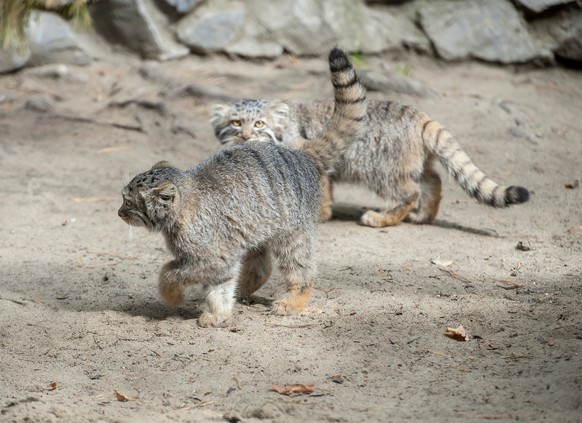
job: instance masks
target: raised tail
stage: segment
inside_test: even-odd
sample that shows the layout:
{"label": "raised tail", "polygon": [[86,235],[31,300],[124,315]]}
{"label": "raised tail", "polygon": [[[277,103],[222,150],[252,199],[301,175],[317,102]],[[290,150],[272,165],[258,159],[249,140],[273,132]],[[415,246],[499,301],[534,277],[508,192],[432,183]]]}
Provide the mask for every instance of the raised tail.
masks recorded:
{"label": "raised tail", "polygon": [[425,116],[422,123],[422,139],[429,151],[436,155],[448,171],[468,194],[482,203],[495,207],[506,207],[512,204],[520,204],[529,200],[529,192],[526,188],[519,186],[501,186],[488,177],[477,167],[454,139],[448,131],[437,122]]}
{"label": "raised tail", "polygon": [[333,48],[329,55],[329,65],[335,97],[335,105],[333,114],[324,131],[319,137],[306,141],[302,149],[306,155],[314,160],[321,174],[330,173],[345,150],[350,146],[365,132],[367,108],[366,90],[360,82],[356,73],[346,54],[338,48]]}

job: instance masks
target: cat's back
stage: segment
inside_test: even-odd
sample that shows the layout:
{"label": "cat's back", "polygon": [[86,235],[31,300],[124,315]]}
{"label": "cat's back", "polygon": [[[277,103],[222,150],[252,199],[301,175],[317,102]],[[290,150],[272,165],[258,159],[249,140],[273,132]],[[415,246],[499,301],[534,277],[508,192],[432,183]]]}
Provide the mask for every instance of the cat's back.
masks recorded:
{"label": "cat's back", "polygon": [[232,207],[244,204],[257,213],[262,214],[275,212],[284,215],[293,215],[296,219],[301,218],[299,209],[318,211],[320,197],[319,174],[315,165],[303,152],[290,150],[271,143],[257,142],[248,142],[223,149],[217,154],[189,171],[199,190],[211,193],[222,193],[218,195],[209,195],[210,200],[217,199],[222,205],[231,203]]}

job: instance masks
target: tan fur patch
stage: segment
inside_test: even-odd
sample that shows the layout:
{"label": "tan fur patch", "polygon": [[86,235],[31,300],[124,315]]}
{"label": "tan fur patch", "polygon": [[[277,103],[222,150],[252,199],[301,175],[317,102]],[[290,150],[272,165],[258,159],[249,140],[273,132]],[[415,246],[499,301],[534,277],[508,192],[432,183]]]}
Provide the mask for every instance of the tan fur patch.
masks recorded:
{"label": "tan fur patch", "polygon": [[312,290],[312,286],[307,286],[303,287],[293,287],[288,290],[285,298],[275,302],[273,305],[273,313],[279,315],[290,315],[299,313],[304,309],[310,297]]}
{"label": "tan fur patch", "polygon": [[362,225],[374,227],[381,227],[394,226],[400,224],[417,202],[416,197],[406,203],[396,207],[394,209],[380,213],[369,209],[360,219]]}
{"label": "tan fur patch", "polygon": [[322,191],[323,197],[320,212],[320,218],[321,222],[325,222],[331,220],[332,216],[333,194],[333,188],[330,179],[325,176],[321,176],[320,182],[322,187]]}

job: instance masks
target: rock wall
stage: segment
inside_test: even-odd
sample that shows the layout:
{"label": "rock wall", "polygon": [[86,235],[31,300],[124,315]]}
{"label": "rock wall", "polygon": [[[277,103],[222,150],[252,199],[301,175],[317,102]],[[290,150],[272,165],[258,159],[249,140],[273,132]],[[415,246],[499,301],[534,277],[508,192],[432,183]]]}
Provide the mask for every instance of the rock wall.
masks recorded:
{"label": "rock wall", "polygon": [[[301,56],[323,55],[333,45],[362,54],[375,54],[390,50],[411,49],[436,56],[446,61],[477,60],[501,64],[539,63],[552,64],[558,59],[577,65],[582,64],[582,2],[573,0],[247,0],[100,0],[91,4],[90,8],[94,23],[94,35],[148,59],[167,60],[191,54],[225,54],[253,58],[275,58],[285,53]],[[80,65],[90,63],[90,52],[82,51],[68,23],[50,12],[34,12],[28,22],[28,46],[0,51],[0,72],[9,72],[24,66],[59,62]]]}

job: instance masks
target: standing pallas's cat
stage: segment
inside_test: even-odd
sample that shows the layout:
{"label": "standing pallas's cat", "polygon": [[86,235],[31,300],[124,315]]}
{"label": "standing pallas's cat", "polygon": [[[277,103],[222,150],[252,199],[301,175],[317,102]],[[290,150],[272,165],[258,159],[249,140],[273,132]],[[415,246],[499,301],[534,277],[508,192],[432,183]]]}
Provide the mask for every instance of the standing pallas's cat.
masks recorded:
{"label": "standing pallas's cat", "polygon": [[[487,177],[471,160],[449,133],[441,125],[413,107],[390,101],[369,101],[366,123],[366,131],[346,152],[331,176],[331,181],[356,183],[366,187],[387,201],[394,203],[396,207],[378,212],[369,209],[361,217],[360,222],[366,226],[379,227],[398,225],[402,220],[417,223],[431,223],[437,215],[441,196],[441,180],[434,167],[435,158],[439,160],[467,193],[482,203],[497,207],[526,202],[530,196],[528,190],[518,186],[502,187]],[[333,107],[333,102],[286,103],[278,100],[271,101],[250,99],[240,101],[230,105],[216,105],[211,120],[217,139],[224,145],[238,144],[250,141],[264,141],[295,148],[297,137],[311,138],[318,134],[329,120]],[[330,180],[322,179],[324,199],[320,218],[325,221],[331,218],[332,194]]]}
{"label": "standing pallas's cat", "polygon": [[302,149],[295,151],[270,143],[251,142],[225,149],[194,168],[182,171],[162,161],[148,171],[136,176],[122,191],[123,203],[117,214],[128,224],[162,232],[175,259],[164,265],[159,278],[159,289],[162,297],[170,306],[182,303],[185,286],[201,283],[206,291],[205,309],[198,321],[201,326],[224,326],[231,315],[237,289],[241,297],[249,296],[267,281],[271,272],[271,254],[277,258],[281,272],[286,281],[287,291],[284,298],[274,303],[273,312],[282,315],[297,313],[305,307],[314,283],[313,245],[322,197],[320,178],[331,171],[346,147],[361,135],[366,112],[366,93],[345,53],[335,48],[329,54],[329,65],[336,98],[336,106],[329,123],[322,131],[321,136],[309,141],[304,140]]}

